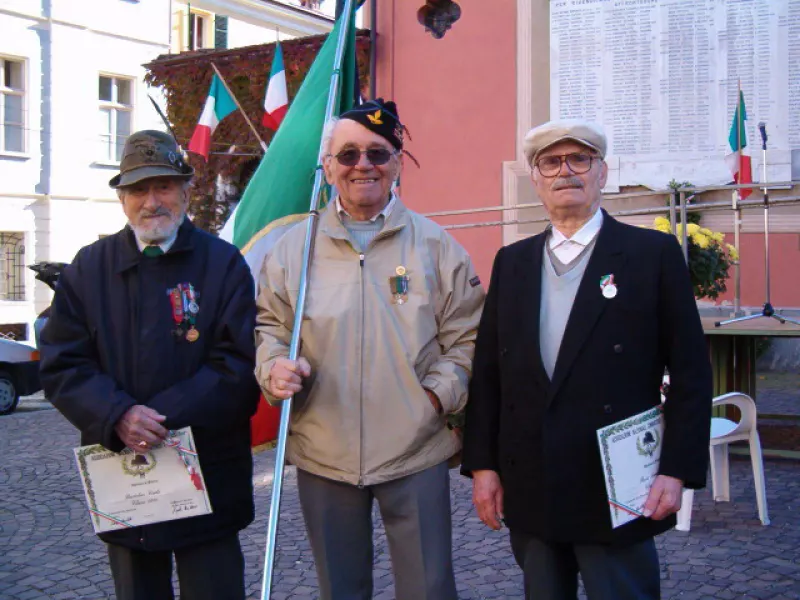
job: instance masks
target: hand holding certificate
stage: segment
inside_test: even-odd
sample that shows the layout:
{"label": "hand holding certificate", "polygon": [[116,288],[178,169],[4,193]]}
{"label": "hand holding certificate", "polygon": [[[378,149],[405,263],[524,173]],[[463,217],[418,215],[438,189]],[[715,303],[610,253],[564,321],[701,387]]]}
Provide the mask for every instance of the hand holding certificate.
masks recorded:
{"label": "hand holding certificate", "polygon": [[610,507],[613,528],[623,525],[641,516],[653,482],[658,473],[664,429],[662,407],[658,406],[598,430],[597,433]]}
{"label": "hand holding certificate", "polygon": [[100,445],[83,446],[74,450],[95,532],[97,533],[212,513],[190,427],[170,432],[165,442],[149,451],[135,453],[127,448],[119,453],[109,451]]}

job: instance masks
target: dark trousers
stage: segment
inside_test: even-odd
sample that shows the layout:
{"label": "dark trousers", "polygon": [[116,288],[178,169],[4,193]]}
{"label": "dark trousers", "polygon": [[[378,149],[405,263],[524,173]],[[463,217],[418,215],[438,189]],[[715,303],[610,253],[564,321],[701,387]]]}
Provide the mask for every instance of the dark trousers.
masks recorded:
{"label": "dark trousers", "polygon": [[442,464],[394,481],[362,488],[318,477],[298,469],[298,488],[301,505],[315,561],[322,600],[371,600],[373,591],[373,538],[372,509],[373,499],[377,501],[385,527],[392,563],[397,600],[457,600],[452,561],[452,542],[448,464]]}
{"label": "dark trousers", "polygon": [[107,546],[111,570],[114,580],[117,600],[174,600],[172,584],[172,557],[174,553],[180,590],[181,600],[245,600],[244,577],[244,560],[237,533],[208,542],[172,551],[151,552],[134,550],[121,546],[111,544]]}
{"label": "dark trousers", "polygon": [[566,544],[546,542],[524,533],[512,531],[510,536],[513,553],[518,564],[524,571],[525,600],[577,600],[578,573],[580,573],[589,600],[660,600],[660,578],[658,557],[654,541],[650,540],[620,547],[595,544]]}

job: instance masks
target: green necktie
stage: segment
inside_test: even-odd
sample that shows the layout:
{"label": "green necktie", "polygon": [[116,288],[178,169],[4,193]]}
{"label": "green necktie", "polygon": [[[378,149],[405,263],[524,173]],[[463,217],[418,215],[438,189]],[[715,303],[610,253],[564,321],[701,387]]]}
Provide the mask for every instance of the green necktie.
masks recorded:
{"label": "green necktie", "polygon": [[156,245],[148,245],[143,249],[142,253],[147,257],[157,257],[163,255],[164,253],[160,246]]}

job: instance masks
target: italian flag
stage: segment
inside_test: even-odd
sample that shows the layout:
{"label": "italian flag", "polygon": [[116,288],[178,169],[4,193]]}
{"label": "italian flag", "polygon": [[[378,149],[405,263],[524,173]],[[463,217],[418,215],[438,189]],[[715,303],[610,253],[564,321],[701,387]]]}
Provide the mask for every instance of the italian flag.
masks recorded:
{"label": "italian flag", "polygon": [[212,80],[208,96],[201,115],[188,146],[188,150],[202,156],[208,161],[211,145],[211,136],[219,123],[236,109],[236,104],[219,77],[215,74]]}
{"label": "italian flag", "polygon": [[[268,150],[248,184],[235,211],[220,233],[220,237],[234,243],[244,256],[257,283],[266,255],[279,238],[290,228],[307,219],[314,177],[317,167],[331,79],[335,71],[334,66],[339,32],[349,20],[348,35],[345,40],[343,61],[339,73],[341,78],[338,96],[333,99],[334,114],[338,115],[353,106],[357,78],[356,61],[355,10],[349,15],[341,15],[319,51],[287,113],[283,124],[273,137]],[[276,440],[281,407],[270,406],[262,396],[256,413],[251,419],[251,433],[252,445],[257,448]],[[278,55],[277,49],[272,69],[274,79]],[[280,73],[283,79],[282,59]]]}
{"label": "italian flag", "polygon": [[[751,158],[746,148],[747,144],[745,125],[747,118],[743,93],[740,89],[738,103],[733,118],[729,135],[729,143],[732,153],[726,156],[725,160],[733,175],[735,182],[739,184],[752,183],[752,171]],[[752,189],[739,189],[739,197],[744,200],[752,193]]]}
{"label": "italian flag", "polygon": [[265,96],[264,105],[264,113],[262,121],[262,125],[270,129],[277,131],[277,130],[288,110],[288,96],[284,63],[282,50],[279,42],[276,42],[276,46],[271,67],[271,71]]}

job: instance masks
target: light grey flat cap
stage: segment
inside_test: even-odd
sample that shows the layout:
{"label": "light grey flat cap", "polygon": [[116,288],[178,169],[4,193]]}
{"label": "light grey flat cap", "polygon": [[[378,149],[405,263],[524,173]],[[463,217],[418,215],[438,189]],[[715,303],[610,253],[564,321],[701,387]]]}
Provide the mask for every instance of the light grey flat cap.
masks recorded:
{"label": "light grey flat cap", "polygon": [[561,141],[570,140],[586,146],[598,152],[601,158],[605,157],[607,149],[607,140],[604,132],[600,125],[589,121],[579,120],[558,120],[547,122],[532,129],[526,134],[523,143],[523,150],[527,161],[530,166],[541,151]]}

